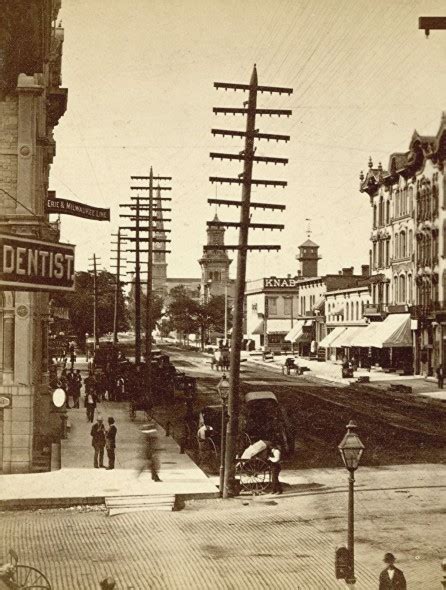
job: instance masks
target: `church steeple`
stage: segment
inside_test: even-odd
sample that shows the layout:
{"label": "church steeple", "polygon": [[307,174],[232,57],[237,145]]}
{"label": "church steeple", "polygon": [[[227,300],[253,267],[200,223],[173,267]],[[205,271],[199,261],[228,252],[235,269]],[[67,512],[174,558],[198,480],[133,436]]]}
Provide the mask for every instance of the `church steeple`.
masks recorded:
{"label": "church steeple", "polygon": [[[204,250],[203,256],[198,260],[202,270],[201,285],[201,291],[204,297],[206,292],[216,295],[224,294],[225,285],[229,284],[229,267],[232,261],[229,258],[226,250]],[[209,226],[207,229],[207,245],[220,246],[224,246],[225,229],[222,227]],[[220,221],[216,212],[213,221]]]}
{"label": "church steeple", "polygon": [[[164,296],[166,294],[167,274],[167,265],[165,252],[160,252],[156,250],[166,250],[165,242],[154,242],[153,249],[153,258],[152,283],[153,292],[160,296]],[[161,239],[166,239],[166,232],[164,232],[164,225],[162,207],[161,191],[159,188],[155,190],[155,197],[153,200],[154,207],[156,210],[156,221],[154,221],[154,227],[156,227],[156,231],[154,233],[154,238]]]}

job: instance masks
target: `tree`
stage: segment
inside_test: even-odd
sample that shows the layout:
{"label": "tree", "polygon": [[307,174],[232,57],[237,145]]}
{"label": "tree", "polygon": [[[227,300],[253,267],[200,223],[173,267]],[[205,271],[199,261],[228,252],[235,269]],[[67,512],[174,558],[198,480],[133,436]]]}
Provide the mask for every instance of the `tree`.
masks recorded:
{"label": "tree", "polygon": [[[156,294],[152,294],[152,321],[151,332],[156,328],[158,323],[164,315],[164,303],[163,298]],[[135,293],[134,285],[130,292],[128,308],[129,320],[133,328],[135,328],[136,320],[134,292]],[[141,289],[141,330],[145,331],[147,296]]]}
{"label": "tree", "polygon": [[[56,293],[51,297],[53,302],[56,306],[68,308],[69,312],[70,326],[72,334],[75,334],[78,342],[84,342],[86,332],[93,335],[94,327],[94,289],[92,273],[80,271],[76,273],[74,292]],[[116,276],[108,271],[98,271],[97,276],[97,331],[98,337],[113,330],[115,294],[116,290]],[[129,328],[125,296],[121,287],[118,296],[118,329],[122,331]]]}

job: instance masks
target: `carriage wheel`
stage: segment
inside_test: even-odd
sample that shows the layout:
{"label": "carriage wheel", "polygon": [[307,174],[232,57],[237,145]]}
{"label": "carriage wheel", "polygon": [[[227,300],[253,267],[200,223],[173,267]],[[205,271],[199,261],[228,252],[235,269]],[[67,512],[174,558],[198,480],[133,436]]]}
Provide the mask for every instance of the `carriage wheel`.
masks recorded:
{"label": "carriage wheel", "polygon": [[240,477],[240,484],[243,490],[248,491],[254,494],[262,493],[267,489],[270,484],[270,469],[267,462],[258,458],[254,458],[241,464],[239,473]]}
{"label": "carriage wheel", "polygon": [[45,575],[37,569],[29,566],[21,565],[16,566],[12,580],[16,585],[19,590],[35,590],[39,589],[46,590],[51,590],[51,585]]}

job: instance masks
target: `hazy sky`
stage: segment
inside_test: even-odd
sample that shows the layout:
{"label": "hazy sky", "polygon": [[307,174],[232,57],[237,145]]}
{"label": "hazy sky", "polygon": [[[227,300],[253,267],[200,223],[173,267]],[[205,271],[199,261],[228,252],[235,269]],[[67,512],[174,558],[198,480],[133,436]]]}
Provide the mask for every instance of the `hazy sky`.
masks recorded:
{"label": "hazy sky", "polygon": [[[320,246],[320,272],[336,272],[339,268],[368,262],[371,217],[368,197],[358,192],[360,169],[366,169],[369,155],[386,168],[390,152],[406,150],[415,127],[420,133],[436,133],[446,101],[446,32],[432,32],[428,41],[418,27],[418,15],[443,15],[445,5],[442,0],[109,0],[63,0],[61,14],[65,31],[62,69],[63,85],[69,88],[68,109],[55,131],[57,153],[51,172],[50,187],[64,197],[111,209],[112,223],[88,221],[67,216],[62,218],[62,240],[77,244],[76,268],[83,271],[94,251],[109,268],[111,234],[119,225],[119,203],[129,201],[130,174],[147,174],[151,164],[157,174],[173,176],[172,251],[168,259],[168,276],[200,276],[199,259],[206,236],[206,221],[215,215],[206,198],[213,196],[240,198],[240,189],[226,185],[212,186],[207,178],[212,175],[235,176],[241,172],[240,162],[222,164],[209,158],[209,152],[242,150],[242,142],[210,135],[211,127],[244,129],[244,118],[213,116],[212,106],[241,106],[246,93],[215,91],[213,81],[248,83],[254,62],[258,66],[259,84],[287,86],[294,88],[293,96],[260,95],[259,106],[293,108],[291,119],[260,118],[256,126],[263,131],[291,134],[291,143],[258,142],[257,154],[289,156],[289,166],[257,165],[255,177],[288,180],[287,189],[255,189],[255,199],[286,204],[286,213],[254,212],[253,220],[286,223],[284,232],[251,232],[251,243],[281,243],[281,253],[249,255],[248,277],[295,274],[297,246],[306,239],[306,218],[312,218],[312,237]],[[226,207],[219,210],[220,219],[237,220],[237,212]],[[226,231],[226,243],[235,243],[236,232]]]}

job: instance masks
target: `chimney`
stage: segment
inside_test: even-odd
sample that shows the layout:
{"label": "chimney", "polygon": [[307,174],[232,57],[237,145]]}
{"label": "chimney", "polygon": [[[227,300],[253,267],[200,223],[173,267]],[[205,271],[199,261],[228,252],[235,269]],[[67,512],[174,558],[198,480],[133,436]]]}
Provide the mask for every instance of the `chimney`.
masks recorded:
{"label": "chimney", "polygon": [[300,277],[302,276],[302,271],[300,270],[297,271],[297,276]]}
{"label": "chimney", "polygon": [[361,275],[364,277],[368,277],[370,274],[370,267],[368,264],[365,264],[361,265]]}
{"label": "chimney", "polygon": [[346,268],[342,268],[342,275],[345,276],[353,276],[354,272],[354,267],[348,267]]}

